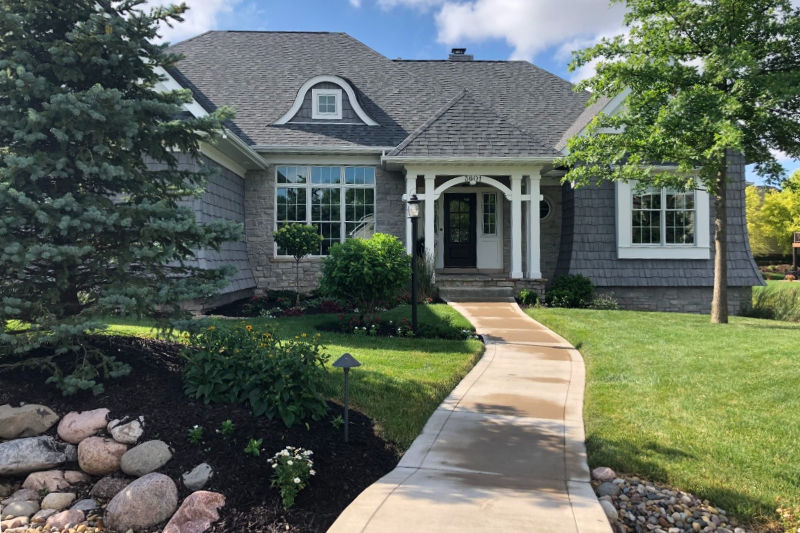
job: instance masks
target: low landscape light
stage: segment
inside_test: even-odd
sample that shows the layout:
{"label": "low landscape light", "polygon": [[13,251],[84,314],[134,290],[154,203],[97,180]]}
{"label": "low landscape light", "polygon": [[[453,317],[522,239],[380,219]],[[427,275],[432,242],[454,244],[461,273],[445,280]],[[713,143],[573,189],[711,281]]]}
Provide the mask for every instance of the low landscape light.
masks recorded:
{"label": "low landscape light", "polygon": [[333,367],[343,368],[344,374],[344,442],[347,443],[349,435],[349,411],[348,407],[349,395],[349,372],[350,368],[361,366],[361,363],[355,359],[350,353],[345,353],[332,364]]}

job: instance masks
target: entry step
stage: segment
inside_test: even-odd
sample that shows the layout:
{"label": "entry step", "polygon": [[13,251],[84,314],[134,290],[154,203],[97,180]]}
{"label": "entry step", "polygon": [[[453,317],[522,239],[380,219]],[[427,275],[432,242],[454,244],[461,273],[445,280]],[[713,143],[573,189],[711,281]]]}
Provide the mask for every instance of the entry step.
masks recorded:
{"label": "entry step", "polygon": [[509,287],[486,286],[480,287],[439,287],[439,297],[446,302],[514,302],[513,288]]}

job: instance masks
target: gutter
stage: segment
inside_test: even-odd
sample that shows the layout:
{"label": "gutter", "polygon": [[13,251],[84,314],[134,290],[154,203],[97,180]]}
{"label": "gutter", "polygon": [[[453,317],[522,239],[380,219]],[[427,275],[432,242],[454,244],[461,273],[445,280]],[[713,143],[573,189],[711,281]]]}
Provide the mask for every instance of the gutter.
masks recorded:
{"label": "gutter", "polygon": [[316,146],[310,145],[254,145],[249,148],[259,153],[282,154],[321,154],[325,155],[330,154],[382,154],[389,150],[394,149],[394,146],[370,146],[356,145],[350,146],[320,145]]}

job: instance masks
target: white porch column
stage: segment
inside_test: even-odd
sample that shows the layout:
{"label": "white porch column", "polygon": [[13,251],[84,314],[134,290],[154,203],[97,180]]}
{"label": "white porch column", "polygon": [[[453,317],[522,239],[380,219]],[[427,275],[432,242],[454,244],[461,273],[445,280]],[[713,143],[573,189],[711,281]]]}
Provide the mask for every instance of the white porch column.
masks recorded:
{"label": "white porch column", "polygon": [[[407,204],[403,204],[403,215],[406,221],[406,244],[407,252],[410,256],[413,252],[412,233],[412,224],[407,211]],[[410,199],[411,195],[416,194],[416,182],[417,174],[407,170],[406,181],[406,200]]]}
{"label": "white porch column", "polygon": [[425,223],[424,231],[425,253],[426,259],[435,260],[435,227],[434,223],[435,217],[434,202],[435,174],[426,173],[424,177],[425,181],[424,189],[425,199],[424,223]]}
{"label": "white porch column", "polygon": [[540,182],[541,180],[540,169],[536,169],[529,174],[528,191],[530,198],[528,204],[527,223],[527,248],[528,252],[527,265],[528,269],[527,276],[530,279],[541,279],[542,275],[541,272],[540,259],[541,255],[540,248],[541,237],[540,230]]}
{"label": "white porch column", "polygon": [[514,279],[520,279],[523,277],[522,266],[522,236],[521,203],[521,188],[522,174],[511,174],[511,189],[512,193],[511,204],[511,269],[510,276]]}

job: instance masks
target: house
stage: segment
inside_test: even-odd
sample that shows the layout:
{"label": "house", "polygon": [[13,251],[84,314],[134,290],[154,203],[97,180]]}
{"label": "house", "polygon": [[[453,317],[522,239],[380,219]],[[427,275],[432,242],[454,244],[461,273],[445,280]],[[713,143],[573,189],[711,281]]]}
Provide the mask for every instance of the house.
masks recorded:
{"label": "house", "polygon": [[[561,273],[586,274],[600,291],[612,293],[624,308],[708,312],[713,279],[713,206],[706,191],[638,190],[626,183],[577,188],[560,182],[565,170],[554,165],[572,135],[579,135],[597,111],[613,112],[622,98],[601,101],[587,108],[588,93],[576,92],[568,82],[525,61],[480,61],[458,48],[441,60],[390,60],[344,33],[210,31],[172,47],[185,57],[165,77],[164,86],[191,88],[195,101],[186,110],[199,115],[222,105],[235,107],[236,115],[220,141],[202,146],[207,162],[222,168],[194,207],[203,219],[218,217],[244,222],[246,242],[227,244],[219,253],[203,252],[199,260],[205,264],[232,263],[239,271],[220,298],[230,300],[268,289],[293,286],[294,263],[276,247],[271,234],[282,224],[305,221],[318,227],[323,238],[318,254],[301,264],[304,289],[315,286],[321,260],[334,243],[379,232],[397,235],[411,251],[411,222],[406,216],[405,200],[414,193],[421,201],[419,248],[436,263],[438,285],[455,297],[469,285],[494,296],[526,287],[541,291],[548,280]],[[745,224],[743,159],[736,155],[730,162],[728,271],[730,311],[736,313],[751,303],[751,286],[763,283],[750,252]]]}

